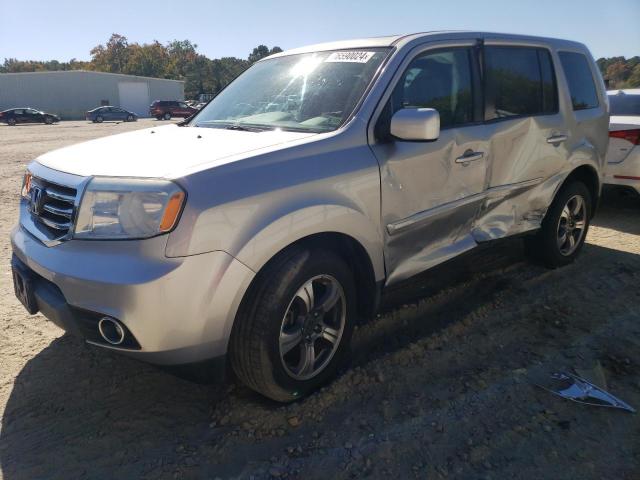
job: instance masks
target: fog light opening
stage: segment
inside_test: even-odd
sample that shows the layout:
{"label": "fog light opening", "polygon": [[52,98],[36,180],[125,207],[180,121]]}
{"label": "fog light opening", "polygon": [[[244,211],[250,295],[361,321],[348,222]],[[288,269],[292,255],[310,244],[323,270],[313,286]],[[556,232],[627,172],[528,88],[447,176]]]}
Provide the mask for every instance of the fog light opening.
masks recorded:
{"label": "fog light opening", "polygon": [[104,317],[100,319],[98,325],[98,329],[101,336],[104,340],[110,344],[115,345],[119,345],[124,341],[125,335],[125,331],[118,321],[110,317]]}

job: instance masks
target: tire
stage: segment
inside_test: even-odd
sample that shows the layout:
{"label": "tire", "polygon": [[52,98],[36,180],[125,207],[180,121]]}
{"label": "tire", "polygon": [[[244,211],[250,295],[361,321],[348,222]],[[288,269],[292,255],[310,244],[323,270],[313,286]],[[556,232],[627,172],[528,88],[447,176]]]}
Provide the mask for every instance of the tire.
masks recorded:
{"label": "tire", "polygon": [[172,116],[170,112],[165,112],[167,113],[164,113],[162,118],[165,120],[169,120],[173,117]]}
{"label": "tire", "polygon": [[[230,341],[230,363],[239,380],[250,388],[278,402],[290,402],[301,398],[315,390],[335,376],[347,357],[355,318],[356,291],[352,273],[346,263],[332,252],[295,247],[278,256],[260,272],[244,299],[235,322]],[[315,354],[315,363],[303,361],[311,348]],[[328,298],[336,301],[324,314],[321,305],[332,305]]]}
{"label": "tire", "polygon": [[133,115],[128,115],[126,119],[127,122],[133,122],[134,120],[134,119]]}
{"label": "tire", "polygon": [[8,125],[10,126],[14,126],[16,125],[16,121],[15,118],[9,118],[7,121]]}
{"label": "tire", "polygon": [[574,261],[579,254],[583,247],[588,231],[592,209],[592,199],[589,191],[585,184],[579,181],[574,181],[564,186],[558,192],[543,221],[540,229],[535,236],[530,237],[525,240],[525,248],[529,256],[550,268],[554,268],[566,265]]}
{"label": "tire", "polygon": [[102,123],[104,119],[103,118],[103,117],[99,115],[100,116],[96,116],[95,121],[97,123]]}
{"label": "tire", "polygon": [[45,124],[49,125],[53,124],[53,119],[50,117],[45,117],[44,122]]}
{"label": "tire", "polygon": [[162,116],[156,116],[156,120],[162,120]]}

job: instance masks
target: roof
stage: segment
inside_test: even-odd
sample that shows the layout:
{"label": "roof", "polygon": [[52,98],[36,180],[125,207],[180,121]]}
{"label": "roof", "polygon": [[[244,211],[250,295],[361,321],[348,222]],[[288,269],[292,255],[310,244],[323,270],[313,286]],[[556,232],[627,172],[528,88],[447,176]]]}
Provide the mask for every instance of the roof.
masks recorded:
{"label": "roof", "polygon": [[488,39],[533,42],[541,42],[567,48],[585,48],[579,42],[545,37],[491,32],[467,31],[448,31],[433,31],[408,34],[364,38],[322,43],[306,46],[285,51],[271,56],[267,58],[320,51],[346,49],[358,48],[395,47],[399,48],[415,41],[428,38],[432,40],[445,40],[466,39],[474,37]]}
{"label": "roof", "polygon": [[184,80],[167,79],[163,78],[132,75],[116,73],[87,70],[44,70],[46,71],[28,72],[0,73],[0,76],[9,76],[32,75],[43,75],[50,74],[63,75],[87,73],[90,74],[110,76],[116,76],[120,77],[142,79],[155,80],[184,83]]}

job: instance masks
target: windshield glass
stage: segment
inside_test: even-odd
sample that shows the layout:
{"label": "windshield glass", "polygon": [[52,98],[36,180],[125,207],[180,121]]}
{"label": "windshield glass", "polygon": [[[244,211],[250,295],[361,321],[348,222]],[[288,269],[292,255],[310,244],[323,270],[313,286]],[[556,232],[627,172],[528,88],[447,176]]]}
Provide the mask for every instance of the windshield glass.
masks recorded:
{"label": "windshield glass", "polygon": [[640,95],[622,94],[623,95],[609,95],[610,106],[611,108],[610,114],[614,116],[640,116]]}
{"label": "windshield glass", "polygon": [[365,50],[340,50],[293,55],[264,60],[255,64],[235,80],[207,105],[191,122],[192,126],[252,130],[277,129],[310,132],[327,132],[337,129],[347,120],[361,98],[389,49],[372,48]]}

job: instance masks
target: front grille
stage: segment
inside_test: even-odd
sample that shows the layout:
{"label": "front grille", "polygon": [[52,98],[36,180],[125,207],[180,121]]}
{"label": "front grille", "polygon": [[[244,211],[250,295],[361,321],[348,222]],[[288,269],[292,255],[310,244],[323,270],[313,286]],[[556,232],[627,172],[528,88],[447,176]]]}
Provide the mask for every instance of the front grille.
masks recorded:
{"label": "front grille", "polygon": [[75,213],[75,204],[77,192],[74,188],[63,186],[49,182],[43,179],[34,177],[32,180],[29,203],[29,211],[35,222],[46,229],[48,236],[52,239],[57,239],[63,237],[68,234],[73,224]]}

